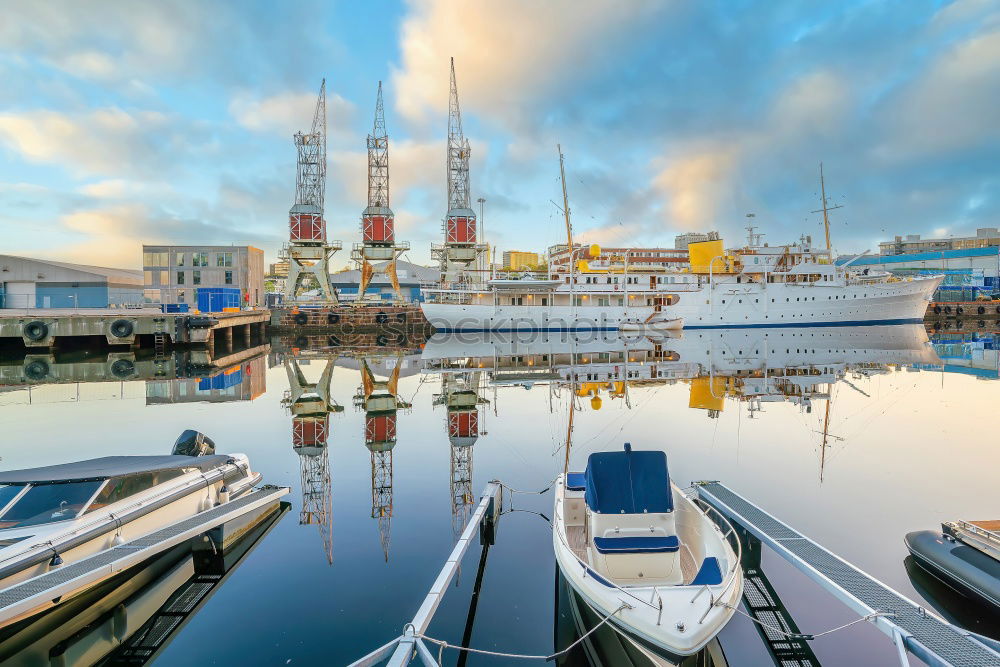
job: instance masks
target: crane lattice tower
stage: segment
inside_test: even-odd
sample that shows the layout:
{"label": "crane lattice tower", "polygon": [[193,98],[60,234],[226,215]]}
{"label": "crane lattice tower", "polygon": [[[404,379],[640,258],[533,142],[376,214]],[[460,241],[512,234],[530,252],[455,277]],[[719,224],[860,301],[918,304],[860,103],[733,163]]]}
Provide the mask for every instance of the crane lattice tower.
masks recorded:
{"label": "crane lattice tower", "polygon": [[[330,256],[342,247],[340,241],[328,242],[324,215],[324,199],[326,179],[326,92],[324,78],[318,97],[310,133],[297,132],[293,137],[297,152],[297,163],[295,201],[289,212],[289,241],[281,256],[288,261],[289,270],[285,291],[285,300],[291,302],[314,301],[336,304],[337,298],[329,279]],[[307,297],[305,292],[319,290],[319,297]]]}
{"label": "crane lattice tower", "polygon": [[445,405],[447,416],[447,428],[450,447],[450,489],[453,533],[456,539],[460,536],[471,513],[475,500],[473,489],[473,447],[480,434],[480,417],[479,406],[489,401],[480,397],[481,383],[481,374],[477,372],[458,374],[443,374],[442,379],[442,393],[434,397],[434,404]]}
{"label": "crane lattice tower", "polygon": [[[362,305],[367,287],[375,273],[379,272],[387,275],[399,301],[405,300],[401,291],[396,271],[396,262],[400,255],[409,249],[409,242],[396,242],[394,231],[394,215],[389,203],[389,140],[385,124],[381,81],[379,81],[372,134],[367,136],[368,162],[368,202],[361,219],[362,243],[353,245],[352,258],[357,264],[361,274],[356,304]],[[371,262],[384,262],[377,272]]]}
{"label": "crane lattice tower", "polygon": [[432,254],[439,262],[441,269],[441,279],[444,284],[459,281],[468,281],[468,266],[486,249],[485,245],[477,242],[477,222],[475,212],[471,209],[469,167],[471,152],[470,144],[463,132],[453,57],[451,61],[447,151],[446,163],[448,208],[444,223],[444,245],[432,245]]}

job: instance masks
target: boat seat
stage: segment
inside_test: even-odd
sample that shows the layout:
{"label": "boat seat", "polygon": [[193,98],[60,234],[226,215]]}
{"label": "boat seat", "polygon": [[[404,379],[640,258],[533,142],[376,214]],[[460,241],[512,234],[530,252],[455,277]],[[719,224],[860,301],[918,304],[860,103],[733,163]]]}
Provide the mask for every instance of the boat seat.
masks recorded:
{"label": "boat seat", "polygon": [[594,537],[594,544],[599,553],[606,554],[668,553],[677,552],[680,547],[678,536],[671,536],[654,536]]}
{"label": "boat seat", "polygon": [[586,487],[586,477],[585,473],[572,472],[567,473],[566,482],[566,489],[572,491],[584,491]]}
{"label": "boat seat", "polygon": [[701,567],[690,585],[718,585],[722,583],[723,579],[722,573],[717,557],[706,557],[703,561]]}

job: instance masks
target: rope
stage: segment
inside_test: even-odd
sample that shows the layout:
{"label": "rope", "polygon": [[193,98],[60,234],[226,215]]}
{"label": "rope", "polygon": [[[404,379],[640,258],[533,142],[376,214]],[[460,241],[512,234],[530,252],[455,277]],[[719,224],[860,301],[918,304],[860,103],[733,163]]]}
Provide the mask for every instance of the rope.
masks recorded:
{"label": "rope", "polygon": [[502,482],[500,483],[501,487],[507,489],[509,493],[513,494],[514,493],[529,495],[540,495],[549,491],[555,482],[555,478],[553,478],[544,489],[537,491],[528,491],[515,489]]}
{"label": "rope", "polygon": [[789,638],[809,640],[833,633],[851,626],[857,623],[865,621],[870,621],[883,616],[895,616],[892,613],[877,611],[840,626],[818,633],[790,633],[757,619],[743,611],[736,606],[725,603],[717,603],[736,612],[744,616],[754,622],[776,633]]}
{"label": "rope", "polygon": [[565,648],[551,655],[540,655],[499,652],[453,645],[445,641],[432,638],[424,634],[417,635],[417,637],[439,646],[439,655],[446,648],[478,654],[509,658],[543,660],[548,661],[566,654],[594,632],[605,624],[616,614],[626,608],[631,609],[632,607],[626,603],[622,603],[619,607],[604,617],[601,621],[571,644]]}

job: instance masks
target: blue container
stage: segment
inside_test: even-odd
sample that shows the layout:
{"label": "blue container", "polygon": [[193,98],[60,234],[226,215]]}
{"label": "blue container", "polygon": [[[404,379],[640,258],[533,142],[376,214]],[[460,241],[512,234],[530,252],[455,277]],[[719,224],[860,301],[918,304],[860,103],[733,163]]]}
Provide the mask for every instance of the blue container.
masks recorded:
{"label": "blue container", "polygon": [[224,390],[242,383],[243,375],[242,368],[235,369],[237,370],[220,373],[214,376],[199,379],[198,391],[219,390]]}
{"label": "blue container", "polygon": [[189,304],[183,303],[178,304],[161,304],[161,312],[166,313],[186,313],[190,311],[190,307]]}
{"label": "blue container", "polygon": [[240,288],[197,288],[196,297],[199,311],[207,313],[220,312],[225,308],[238,308],[241,306],[240,301]]}

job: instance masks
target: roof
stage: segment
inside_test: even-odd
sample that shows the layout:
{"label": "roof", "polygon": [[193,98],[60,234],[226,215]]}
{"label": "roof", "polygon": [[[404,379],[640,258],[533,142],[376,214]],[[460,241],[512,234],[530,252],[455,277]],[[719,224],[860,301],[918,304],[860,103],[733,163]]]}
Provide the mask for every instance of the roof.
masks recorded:
{"label": "roof", "polygon": [[110,278],[125,279],[138,281],[141,286],[143,280],[143,272],[138,270],[104,267],[92,265],[77,264],[52,260],[41,258],[33,258],[9,255],[0,255],[0,259],[6,257],[18,260],[48,265],[66,269],[96,274]]}
{"label": "roof", "polygon": [[[864,256],[852,262],[851,266],[864,265],[889,264],[897,264],[921,261],[939,261],[943,259],[949,259],[996,256],[1000,250],[1000,246],[987,246],[989,247],[905,254]],[[837,264],[843,264],[850,260],[849,256],[835,260]]]}
{"label": "roof", "polygon": [[603,514],[631,514],[669,512],[673,510],[673,502],[665,453],[661,451],[633,451],[630,444],[626,443],[623,451],[594,453],[589,456],[586,472],[586,503],[591,510]]}
{"label": "roof", "polygon": [[18,470],[0,471],[0,484],[17,484],[51,482],[62,482],[104,479],[116,476],[185,468],[196,468],[206,472],[232,460],[228,455],[216,455],[195,457],[180,455],[159,455],[157,456],[111,456],[63,464]]}
{"label": "roof", "polygon": [[[417,284],[431,282],[437,282],[440,278],[440,273],[438,269],[419,265],[397,259],[397,273],[400,284]],[[350,270],[331,274],[330,279],[332,285],[356,285],[360,283],[360,270]],[[380,262],[372,265],[376,272],[369,285],[388,285],[389,281],[383,272],[389,262]]]}

